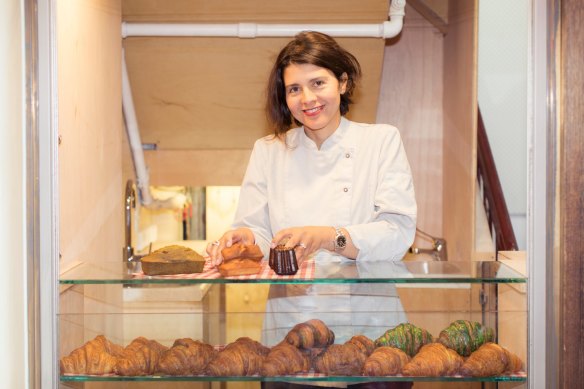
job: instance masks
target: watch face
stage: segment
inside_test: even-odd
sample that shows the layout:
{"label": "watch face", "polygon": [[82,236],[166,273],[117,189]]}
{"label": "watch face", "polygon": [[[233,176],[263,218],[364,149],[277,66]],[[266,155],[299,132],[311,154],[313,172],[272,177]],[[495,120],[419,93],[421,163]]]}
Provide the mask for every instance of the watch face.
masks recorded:
{"label": "watch face", "polygon": [[346,237],[342,235],[341,235],[336,238],[337,247],[341,249],[346,247],[347,241]]}

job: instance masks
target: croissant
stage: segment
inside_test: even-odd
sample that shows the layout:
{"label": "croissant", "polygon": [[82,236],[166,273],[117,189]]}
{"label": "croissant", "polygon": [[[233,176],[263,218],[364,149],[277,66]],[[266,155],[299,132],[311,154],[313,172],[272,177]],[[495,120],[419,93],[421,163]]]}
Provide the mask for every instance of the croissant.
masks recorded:
{"label": "croissant", "polygon": [[310,355],[308,352],[304,352],[290,344],[282,342],[272,348],[264,361],[261,370],[261,376],[269,376],[290,375],[303,372],[308,372],[311,366],[310,359]]}
{"label": "croissant", "polygon": [[439,337],[437,341],[454,350],[459,354],[466,357],[479,348],[484,343],[494,341],[494,331],[492,328],[483,326],[479,323],[466,320],[458,320],[453,322],[446,328],[440,332]]}
{"label": "croissant", "polygon": [[345,376],[361,375],[364,364],[370,352],[372,341],[363,335],[358,335],[353,337],[342,345],[334,344],[325,349],[322,353],[315,357],[313,364],[316,372],[328,375]]}
{"label": "croissant", "polygon": [[324,347],[333,343],[335,338],[334,332],[327,327],[325,323],[318,319],[312,319],[302,323],[300,323],[294,326],[288,333],[285,338],[286,341],[292,345],[301,348]]}
{"label": "croissant", "polygon": [[470,355],[463,364],[460,370],[461,375],[479,377],[498,376],[506,372],[512,373],[522,370],[523,364],[520,358],[501,346],[495,343],[490,342],[484,344],[477,350]]}
{"label": "croissant", "polygon": [[258,342],[246,337],[242,337],[229,344],[210,361],[205,370],[206,374],[214,376],[246,376],[259,374],[262,365],[265,358],[269,352],[269,348],[262,345]]}
{"label": "croissant", "polygon": [[382,346],[375,349],[365,362],[363,369],[363,375],[368,376],[388,376],[400,374],[406,363],[410,361],[410,357],[404,352],[401,349],[389,346]]}
{"label": "croissant", "polygon": [[397,326],[385,332],[382,336],[375,340],[376,346],[389,346],[399,348],[411,357],[415,355],[423,345],[434,342],[432,335],[426,330],[409,323],[402,323]]}
{"label": "croissant", "polygon": [[118,360],[114,369],[115,373],[122,376],[134,376],[151,375],[157,371],[159,361],[163,353],[167,351],[169,347],[166,347],[154,340],[149,340],[143,337],[138,337],[131,342],[123,351],[122,356]]}
{"label": "croissant", "polygon": [[121,356],[123,348],[122,347],[107,340],[102,334],[87,342],[82,346],[74,350],[67,356],[60,359],[60,374],[81,374],[100,375],[113,373],[118,356]]}
{"label": "croissant", "polygon": [[202,373],[211,359],[218,353],[211,345],[188,338],[182,338],[175,341],[173,345],[162,357],[159,362],[158,372],[169,375],[197,375]]}
{"label": "croissant", "polygon": [[376,347],[375,342],[370,339],[364,335],[356,335],[349,339],[348,343],[352,343],[353,344],[359,348],[361,352],[367,356],[369,356],[372,354]]}
{"label": "croissant", "polygon": [[457,373],[463,362],[463,358],[453,350],[446,347],[440,343],[431,343],[423,346],[417,354],[403,368],[402,373],[407,376],[426,376],[435,377],[453,375]]}

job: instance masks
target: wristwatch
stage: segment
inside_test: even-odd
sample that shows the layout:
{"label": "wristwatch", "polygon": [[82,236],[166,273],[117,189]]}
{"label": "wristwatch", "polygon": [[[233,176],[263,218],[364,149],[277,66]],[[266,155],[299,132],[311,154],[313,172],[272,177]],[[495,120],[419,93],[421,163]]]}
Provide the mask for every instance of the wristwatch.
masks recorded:
{"label": "wristwatch", "polygon": [[334,250],[337,251],[341,251],[346,248],[347,243],[347,239],[346,237],[340,228],[336,227],[335,228]]}

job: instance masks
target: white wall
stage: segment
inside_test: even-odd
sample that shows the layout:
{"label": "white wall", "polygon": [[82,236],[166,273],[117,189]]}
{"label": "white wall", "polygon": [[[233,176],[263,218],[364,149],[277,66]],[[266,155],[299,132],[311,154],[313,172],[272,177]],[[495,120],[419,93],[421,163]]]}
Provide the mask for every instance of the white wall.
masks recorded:
{"label": "white wall", "polygon": [[26,271],[26,227],[25,204],[26,204],[24,147],[25,143],[24,97],[23,24],[23,13],[21,0],[2,0],[0,4],[0,179],[2,186],[0,194],[0,245],[2,252],[0,259],[0,309],[4,318],[0,321],[0,375],[3,388],[27,388],[27,368]]}
{"label": "white wall", "polygon": [[528,39],[528,28],[530,0],[480,0],[479,5],[479,31],[478,76],[478,100],[487,132],[516,237],[521,250],[526,249],[527,174],[527,132],[528,114],[527,109]]}

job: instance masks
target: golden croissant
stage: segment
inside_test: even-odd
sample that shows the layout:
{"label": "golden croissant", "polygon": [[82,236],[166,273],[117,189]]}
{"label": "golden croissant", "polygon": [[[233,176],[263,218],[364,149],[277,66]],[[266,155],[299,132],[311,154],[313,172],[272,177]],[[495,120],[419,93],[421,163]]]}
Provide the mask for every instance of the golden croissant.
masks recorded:
{"label": "golden croissant", "polygon": [[116,374],[124,376],[136,376],[151,375],[157,371],[158,367],[158,363],[162,355],[169,348],[153,340],[149,340],[143,337],[138,337],[131,342],[123,351],[122,356],[118,360],[114,369]]}
{"label": "golden croissant", "polygon": [[409,356],[405,352],[398,348],[389,346],[382,346],[375,349],[371,355],[367,359],[363,367],[363,375],[368,376],[390,376],[400,374],[403,368],[410,360]]}
{"label": "golden croissant", "polygon": [[114,372],[114,368],[117,362],[118,357],[121,356],[123,348],[122,347],[107,340],[102,334],[87,342],[82,346],[74,350],[67,356],[60,359],[60,374],[97,375],[110,374]]}
{"label": "golden croissant", "polygon": [[467,376],[480,377],[497,376],[506,373],[514,373],[519,371],[523,368],[523,363],[519,357],[496,343],[489,342],[484,344],[471,354],[463,364],[460,370],[460,374]]}
{"label": "golden croissant", "polygon": [[216,356],[217,352],[214,347],[208,344],[188,338],[182,338],[175,341],[173,345],[160,359],[158,367],[158,371],[163,374],[172,375],[195,375],[202,374],[210,361]]}
{"label": "golden croissant", "polygon": [[403,374],[407,376],[429,376],[434,377],[447,376],[456,374],[462,365],[463,359],[460,355],[453,350],[446,347],[440,343],[430,343],[423,346],[415,356],[403,367]]}
{"label": "golden croissant", "polygon": [[335,338],[334,332],[327,327],[325,323],[318,319],[312,319],[305,322],[295,325],[286,336],[285,340],[292,345],[301,348],[325,347],[333,343]]}
{"label": "golden croissant", "polygon": [[273,347],[265,359],[261,368],[261,376],[269,376],[290,375],[309,371],[311,366],[310,359],[310,353],[304,351],[292,345],[282,341],[281,343]]}
{"label": "golden croissant", "polygon": [[356,335],[349,339],[347,343],[351,343],[358,347],[362,353],[369,357],[372,354],[376,347],[375,342],[364,335]]}
{"label": "golden croissant", "polygon": [[361,375],[364,363],[374,347],[373,341],[362,335],[358,335],[353,337],[342,345],[338,344],[333,344],[327,347],[322,353],[315,357],[313,364],[316,372],[332,376],[348,376]]}
{"label": "golden croissant", "polygon": [[246,376],[259,374],[264,360],[270,350],[258,342],[246,337],[242,337],[229,344],[212,359],[205,369],[206,375],[217,376]]}

